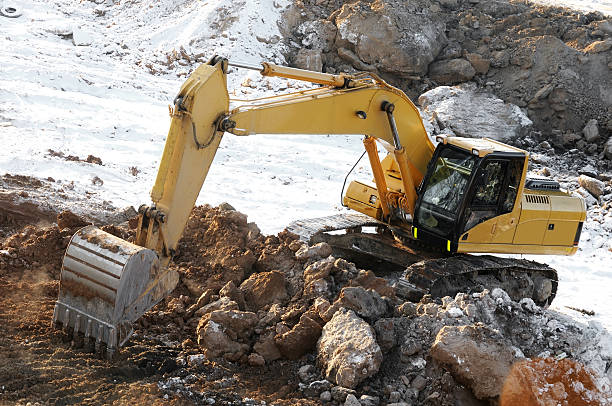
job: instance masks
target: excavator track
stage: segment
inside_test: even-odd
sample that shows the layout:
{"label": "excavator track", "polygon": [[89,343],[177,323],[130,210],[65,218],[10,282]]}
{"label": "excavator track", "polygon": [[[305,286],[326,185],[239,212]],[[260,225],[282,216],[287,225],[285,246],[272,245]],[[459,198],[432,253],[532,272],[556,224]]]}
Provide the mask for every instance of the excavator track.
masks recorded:
{"label": "excavator track", "polygon": [[505,258],[488,255],[478,255],[460,254],[448,256],[441,252],[431,251],[404,236],[398,238],[399,234],[383,223],[362,214],[341,214],[329,216],[295,221],[288,226],[287,230],[298,235],[301,240],[310,243],[327,242],[332,248],[335,254],[355,263],[359,267],[371,269],[385,277],[395,284],[398,295],[413,301],[419,301],[423,296],[428,294],[435,298],[454,296],[460,292],[468,293],[479,292],[486,289],[502,288],[515,302],[528,296],[538,305],[547,307],[555,297],[558,283],[557,272],[547,265],[522,259]]}

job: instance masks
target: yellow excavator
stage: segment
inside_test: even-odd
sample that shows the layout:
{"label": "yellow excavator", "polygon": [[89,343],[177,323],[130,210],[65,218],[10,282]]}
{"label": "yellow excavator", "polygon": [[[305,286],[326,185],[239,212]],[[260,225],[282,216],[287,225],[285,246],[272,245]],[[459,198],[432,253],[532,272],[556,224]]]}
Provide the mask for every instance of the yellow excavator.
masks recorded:
{"label": "yellow excavator", "polygon": [[[537,304],[548,305],[556,290],[556,272],[545,265],[523,260],[461,253],[548,254],[571,255],[576,252],[586,212],[585,201],[560,189],[557,181],[527,177],[528,152],[490,139],[438,137],[436,147],[429,139],[416,107],[402,91],[389,85],[373,73],[327,74],[264,63],[260,66],[232,63],[218,56],[195,69],[182,86],[170,109],[171,123],[156,181],[151,193],[152,206],[140,206],[136,240],[134,245],[91,226],[79,230],[72,238],[62,263],[60,290],[53,317],[54,325],[106,347],[109,356],[129,339],[134,322],[175,288],[179,275],[168,267],[222,138],[226,132],[241,136],[257,134],[338,134],[361,135],[373,175],[374,184],[352,181],[343,197],[344,204],[358,213],[296,222],[287,228],[309,242],[325,240],[340,252],[352,252],[383,264],[407,267],[397,286],[418,299],[423,293],[439,296],[466,289],[501,286],[521,297],[531,297]],[[251,100],[231,109],[226,82],[229,66],[258,70],[263,76],[288,78],[319,84],[311,89]],[[389,152],[381,161],[377,145]]]}

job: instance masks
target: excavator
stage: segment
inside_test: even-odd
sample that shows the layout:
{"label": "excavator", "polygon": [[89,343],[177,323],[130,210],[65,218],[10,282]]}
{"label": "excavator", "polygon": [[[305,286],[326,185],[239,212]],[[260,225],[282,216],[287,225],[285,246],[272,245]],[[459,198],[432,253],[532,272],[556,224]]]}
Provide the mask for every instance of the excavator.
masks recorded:
{"label": "excavator", "polygon": [[[478,254],[528,254],[571,255],[576,253],[587,208],[583,199],[566,193],[553,179],[527,177],[529,154],[524,150],[490,139],[466,138],[451,136],[437,137],[435,146],[424,128],[418,109],[402,91],[392,86],[373,73],[331,74],[286,67],[264,62],[260,65],[238,64],[216,56],[195,69],[181,87],[170,109],[171,123],[151,197],[153,204],[140,206],[137,233],[133,244],[90,225],[79,230],[71,239],[62,262],[59,296],[54,308],[53,325],[92,342],[96,348],[105,347],[109,357],[128,340],[133,331],[133,323],[175,288],[179,274],[168,267],[225,132],[244,137],[255,134],[361,135],[373,176],[373,184],[352,180],[343,196],[343,204],[356,213],[293,222],[287,229],[310,243],[326,240],[336,252],[405,271],[396,284],[398,291],[416,300],[425,295],[439,297],[486,288],[503,287],[514,299],[529,298],[546,307],[555,296],[558,274],[548,266],[523,259]],[[287,78],[319,85],[305,90],[241,102],[231,110],[226,78],[230,67],[258,70],[262,76]],[[378,147],[387,155],[381,160]]]}

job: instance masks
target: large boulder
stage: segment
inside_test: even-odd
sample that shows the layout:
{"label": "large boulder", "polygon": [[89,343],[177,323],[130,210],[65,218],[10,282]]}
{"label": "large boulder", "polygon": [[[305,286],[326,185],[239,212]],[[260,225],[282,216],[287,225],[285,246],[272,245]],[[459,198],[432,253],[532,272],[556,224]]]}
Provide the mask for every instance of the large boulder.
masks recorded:
{"label": "large boulder", "polygon": [[467,326],[445,326],[440,330],[430,351],[433,358],[450,369],[455,379],[469,387],[477,398],[484,399],[497,397],[501,392],[505,379],[508,375],[513,364],[519,359],[511,345],[507,344],[501,335],[483,324],[478,324]]}
{"label": "large boulder", "polygon": [[372,327],[359,317],[352,310],[342,309],[335,313],[333,318],[324,326],[321,337],[317,344],[318,360],[327,379],[342,387],[354,388],[365,379],[377,373],[383,360],[382,352],[376,341],[376,335]]}
{"label": "large boulder", "polygon": [[429,65],[440,52],[446,43],[444,22],[429,9],[431,3],[425,0],[418,0],[407,2],[396,0],[377,0],[371,3],[359,2],[344,4],[335,21],[338,32],[336,43],[341,47],[352,48],[361,61],[380,70],[404,77],[424,75],[427,71]]}
{"label": "large boulder", "polygon": [[433,121],[434,127],[438,127],[438,131],[465,137],[487,137],[505,142],[520,138],[528,134],[532,127],[532,122],[521,110],[518,106],[505,102],[491,94],[477,91],[472,86],[464,85],[455,87],[441,86],[433,89],[421,95],[418,100],[426,115]]}
{"label": "large boulder", "polygon": [[240,285],[240,289],[243,293],[245,302],[250,309],[257,310],[269,304],[276,303],[283,303],[288,299],[288,295],[285,284],[285,277],[280,271],[270,271],[253,274]]}
{"label": "large boulder", "polygon": [[500,399],[501,405],[555,405],[559,404],[578,405],[605,405],[612,401],[612,392],[604,393],[599,387],[600,377],[589,368],[574,360],[566,359],[558,360],[548,357],[542,358],[528,359],[514,364],[504,384]]}

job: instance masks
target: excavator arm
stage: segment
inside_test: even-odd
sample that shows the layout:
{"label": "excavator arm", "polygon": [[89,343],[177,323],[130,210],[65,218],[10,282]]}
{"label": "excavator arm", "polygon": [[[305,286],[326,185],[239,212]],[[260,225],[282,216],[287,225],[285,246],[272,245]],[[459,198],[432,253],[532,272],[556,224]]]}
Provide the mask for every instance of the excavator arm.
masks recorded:
{"label": "excavator arm", "polygon": [[142,208],[138,233],[137,244],[157,251],[166,260],[161,263],[166,264],[175,249],[225,131],[242,137],[257,134],[339,134],[364,136],[378,191],[382,201],[384,216],[388,218],[392,204],[387,197],[387,188],[374,143],[377,139],[394,157],[403,182],[402,192],[408,202],[407,210],[411,215],[416,197],[415,187],[421,182],[434,149],[423,126],[418,110],[403,92],[389,85],[375,75],[334,75],[278,66],[266,63],[261,68],[262,75],[283,77],[314,82],[323,86],[317,88],[244,102],[230,111],[226,83],[227,59],[213,58],[210,62],[197,68],[183,85],[171,110],[172,120],[156,182],[151,194],[154,208]]}
{"label": "excavator arm", "polygon": [[[258,134],[341,134],[365,136],[363,141],[372,167],[380,208],[374,216],[386,222],[398,211],[413,215],[417,187],[423,178],[434,149],[424,128],[418,111],[405,94],[372,74],[334,75],[278,66],[267,63],[255,68],[264,76],[274,76],[313,82],[321,87],[244,102],[231,110],[226,78],[229,63],[226,59],[215,57],[195,70],[183,84],[170,109],[171,123],[155,183],[151,193],[152,205],[139,207],[139,221],[135,244],[124,241],[92,226],[82,229],[73,236],[63,259],[59,297],[55,307],[53,323],[95,340],[97,346],[106,344],[109,356],[129,338],[133,330],[132,323],[174,289],[179,275],[168,267],[225,131],[240,136]],[[377,152],[376,140],[390,152],[382,166]],[[396,184],[388,188],[386,178]]]}

